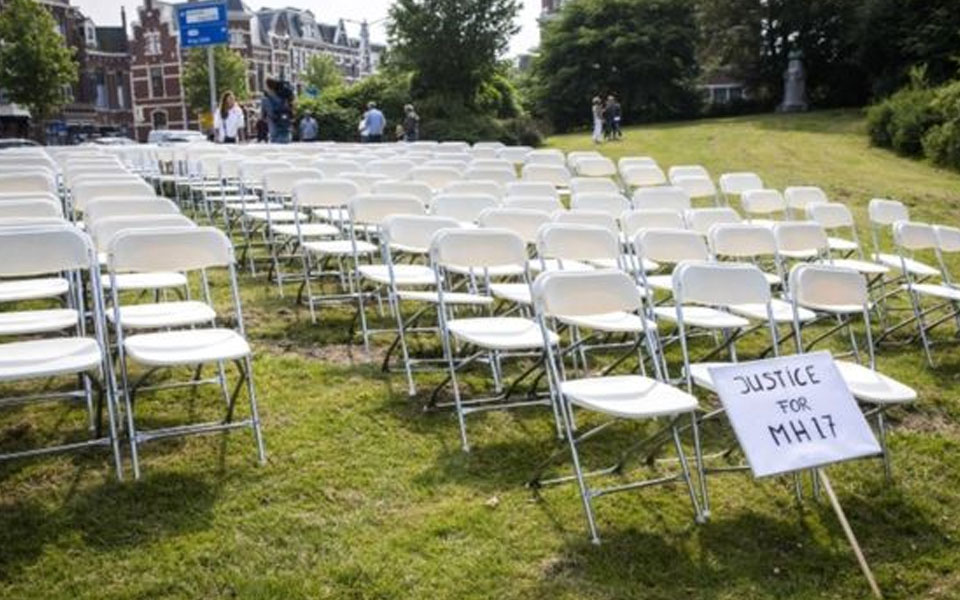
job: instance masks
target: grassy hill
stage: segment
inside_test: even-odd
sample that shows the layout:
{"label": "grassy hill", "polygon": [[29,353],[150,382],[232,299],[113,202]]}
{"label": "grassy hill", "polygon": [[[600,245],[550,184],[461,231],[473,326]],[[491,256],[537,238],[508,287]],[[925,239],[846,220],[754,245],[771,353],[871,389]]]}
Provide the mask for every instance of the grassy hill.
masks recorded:
{"label": "grassy hill", "polygon": [[[250,436],[243,433],[152,444],[143,451],[143,481],[115,483],[105,454],[70,456],[0,464],[0,599],[85,598],[402,598],[645,599],[865,599],[868,591],[827,502],[796,503],[788,478],[755,482],[743,473],[710,478],[714,516],[707,525],[694,525],[681,487],[656,488],[601,498],[596,505],[603,545],[589,545],[575,487],[549,488],[536,497],[523,483],[555,447],[549,414],[537,409],[469,418],[473,453],[462,455],[452,414],[422,412],[428,385],[411,401],[400,374],[385,375],[357,349],[348,348],[349,310],[322,310],[318,326],[293,307],[294,286],[283,299],[263,280],[244,277],[245,311],[257,354],[256,367],[269,463],[259,469]],[[939,367],[928,369],[916,345],[881,352],[881,369],[918,387],[920,402],[893,412],[894,483],[886,484],[876,460],[832,467],[832,479],[887,598],[960,599],[960,354],[955,347],[938,348]],[[789,116],[759,116],[650,126],[626,130],[626,140],[601,146],[609,156],[652,155],[662,164],[702,163],[715,175],[731,170],[756,170],[769,185],[813,184],[855,207],[859,216],[870,197],[891,196],[909,203],[917,218],[959,224],[960,176],[868,147],[859,113],[845,111]],[[13,447],[59,422],[82,424],[75,411],[53,408],[45,411],[0,411],[0,448]],[[145,419],[157,421],[218,412],[219,394],[210,388],[194,399],[178,393],[142,400]],[[627,428],[624,433],[597,442],[597,452],[608,455],[651,428]],[[566,151],[593,147],[586,134],[555,137],[549,143]],[[380,338],[374,356],[381,356],[387,340]]]}

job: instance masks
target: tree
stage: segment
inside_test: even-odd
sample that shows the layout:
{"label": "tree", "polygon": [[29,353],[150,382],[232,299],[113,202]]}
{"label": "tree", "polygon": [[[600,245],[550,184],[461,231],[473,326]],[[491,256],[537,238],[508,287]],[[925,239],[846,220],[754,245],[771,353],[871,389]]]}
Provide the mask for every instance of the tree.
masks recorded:
{"label": "tree", "polygon": [[64,103],[63,88],[77,81],[77,65],[72,51],[57,32],[57,23],[51,14],[40,4],[31,0],[8,0],[0,14],[0,85],[12,102],[25,106],[29,109],[34,123],[39,125]]}
{"label": "tree", "polygon": [[330,55],[324,54],[318,54],[311,57],[307,63],[303,76],[303,81],[308,85],[316,89],[318,94],[324,94],[329,91],[339,89],[344,83],[344,78],[341,70]]}
{"label": "tree", "polygon": [[[216,78],[216,97],[218,101],[222,94],[227,91],[232,91],[238,100],[245,100],[248,96],[247,71],[246,63],[240,54],[226,47],[218,46],[213,49],[214,55],[214,67]],[[182,79],[187,105],[195,111],[209,111],[209,84],[207,51],[204,47],[189,50],[185,63]]]}
{"label": "tree", "polygon": [[694,85],[698,69],[695,55],[697,34],[692,0],[580,0],[565,4],[557,18],[547,25],[542,38],[540,55],[535,64],[535,101],[539,110],[561,131],[590,121],[591,97],[613,94],[619,98],[625,120],[647,120],[677,118],[696,114],[700,104]]}
{"label": "tree", "polygon": [[391,6],[387,28],[391,47],[391,59],[397,67],[414,72],[412,91],[417,99],[434,98],[439,106],[476,108],[477,93],[483,85],[492,79],[497,69],[497,59],[507,50],[510,39],[519,29],[515,22],[520,6],[517,0],[398,0]]}

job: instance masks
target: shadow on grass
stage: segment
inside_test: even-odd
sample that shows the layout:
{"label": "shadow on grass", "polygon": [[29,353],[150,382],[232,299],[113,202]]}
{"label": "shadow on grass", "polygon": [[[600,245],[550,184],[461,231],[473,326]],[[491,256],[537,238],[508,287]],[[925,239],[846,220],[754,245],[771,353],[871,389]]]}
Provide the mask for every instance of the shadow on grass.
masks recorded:
{"label": "shadow on grass", "polygon": [[26,567],[40,556],[46,547],[75,532],[79,534],[87,548],[97,551],[114,551],[118,548],[147,545],[161,538],[210,528],[212,520],[212,509],[220,493],[219,487],[204,479],[193,475],[172,473],[158,473],[137,482],[123,483],[108,482],[85,489],[66,499],[61,507],[53,509],[35,500],[26,500],[0,504],[0,580],[9,579],[17,571]]}

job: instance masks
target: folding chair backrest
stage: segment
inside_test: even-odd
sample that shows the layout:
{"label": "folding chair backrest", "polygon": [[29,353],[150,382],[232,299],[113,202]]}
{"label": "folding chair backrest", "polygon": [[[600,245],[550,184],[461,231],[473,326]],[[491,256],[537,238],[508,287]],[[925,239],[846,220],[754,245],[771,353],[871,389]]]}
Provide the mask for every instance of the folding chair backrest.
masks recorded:
{"label": "folding chair backrest", "polygon": [[633,202],[634,208],[641,209],[669,209],[681,212],[692,207],[690,197],[684,189],[673,186],[664,186],[659,187],[641,188],[636,190],[633,195]]}
{"label": "folding chair backrest", "polygon": [[712,180],[708,177],[696,175],[684,175],[671,178],[671,184],[684,190],[690,198],[699,198],[715,196],[716,192],[716,187]]}
{"label": "folding chair backrest", "polygon": [[0,248],[4,257],[0,264],[0,277],[26,277],[89,268],[93,259],[92,244],[88,236],[74,227],[38,225],[34,227],[22,227],[0,228]]}
{"label": "folding chair backrest", "polygon": [[112,239],[119,233],[127,230],[138,229],[177,228],[193,228],[197,225],[186,216],[178,214],[168,214],[166,215],[126,216],[118,216],[103,218],[97,221],[90,232],[99,251],[106,251]]}
{"label": "folding chair backrest", "polygon": [[782,194],[777,189],[754,189],[745,191],[740,195],[741,206],[747,215],[766,215],[785,212],[787,208],[787,204]]}
{"label": "folding chair backrest", "polygon": [[112,197],[156,197],[153,187],[142,180],[130,182],[80,183],[73,189],[73,203],[75,209],[82,211],[88,202],[98,199]]}
{"label": "folding chair backrest", "polygon": [[469,180],[487,180],[496,182],[502,186],[517,181],[518,177],[516,171],[511,167],[477,167],[472,165],[464,174],[464,177]]}
{"label": "folding chair backrest", "polygon": [[430,211],[431,215],[453,218],[465,223],[472,223],[477,221],[484,210],[497,207],[499,203],[496,197],[488,194],[452,194],[442,193],[433,198],[430,205]]}
{"label": "folding chair backrest", "polygon": [[532,287],[533,304],[539,313],[549,316],[572,316],[602,314],[618,312],[633,312],[642,308],[642,299],[635,282],[624,272],[613,270],[600,270],[596,271],[549,271],[539,274]]}
{"label": "folding chair backrest", "polygon": [[720,223],[738,223],[742,222],[742,218],[734,209],[727,207],[715,207],[711,208],[690,209],[685,212],[685,218],[689,229],[697,232],[703,235],[707,235],[711,227]]}
{"label": "folding chair backrest", "polygon": [[527,163],[522,169],[522,179],[525,181],[534,181],[547,182],[558,188],[564,188],[568,186],[570,179],[570,174],[566,167],[562,164],[536,164]]}
{"label": "folding chair backrest", "polygon": [[551,258],[563,260],[585,261],[610,259],[618,260],[620,256],[620,245],[618,235],[605,228],[576,224],[550,223],[542,226],[537,235],[537,245],[538,253],[541,258]]}
{"label": "folding chair backrest", "polygon": [[894,200],[874,198],[870,201],[868,207],[868,213],[870,221],[876,225],[893,225],[896,221],[909,221],[909,212],[906,206],[901,202]]}
{"label": "folding chair backrest", "polygon": [[678,263],[685,260],[706,261],[711,259],[703,236],[693,231],[672,229],[641,229],[634,238],[634,245],[638,255],[653,261],[671,263]]}
{"label": "folding chair backrest", "polygon": [[366,164],[366,171],[370,173],[384,175],[394,180],[402,180],[407,178],[410,172],[416,165],[413,161],[401,159],[377,159]]}
{"label": "folding chair backrest", "polygon": [[0,192],[8,192],[12,193],[25,192],[44,192],[57,193],[57,186],[55,180],[46,170],[34,170],[31,172],[8,174],[0,174]]}
{"label": "folding chair backrest", "polygon": [[222,231],[213,227],[183,227],[181,228],[130,229],[119,232],[111,239],[108,248],[108,266],[111,271],[131,272],[186,271],[228,266],[234,264],[234,254],[231,242]]}
{"label": "folding chair backrest", "polygon": [[608,158],[601,156],[590,156],[582,158],[575,163],[575,170],[579,175],[591,177],[610,177],[617,174],[617,169],[615,164]]}
{"label": "folding chair backrest", "polygon": [[896,245],[904,249],[911,251],[934,249],[938,247],[938,241],[934,226],[924,223],[904,221],[899,221],[893,225],[893,234]]}
{"label": "folding chair backrest", "polygon": [[506,198],[517,196],[526,197],[547,197],[559,201],[559,195],[555,187],[551,183],[545,182],[520,181],[506,184]]}
{"label": "folding chair backrest", "polygon": [[433,189],[426,183],[419,181],[404,181],[378,181],[373,184],[372,192],[379,194],[397,194],[412,195],[418,198],[426,205],[428,205],[433,196]]}
{"label": "folding chair backrest", "polygon": [[654,158],[647,156],[626,156],[628,157],[623,157],[618,160],[618,167],[622,173],[624,169],[636,166],[659,166],[657,162]]}
{"label": "folding chair backrest", "polygon": [[330,158],[321,158],[314,161],[311,166],[321,171],[326,178],[334,178],[345,172],[355,172],[364,170],[362,165],[359,161]]}
{"label": "folding chair backrest", "polygon": [[472,229],[444,230],[437,233],[432,242],[430,255],[435,264],[446,267],[450,266],[464,268],[478,268],[508,266],[525,266],[527,261],[526,243],[513,232],[502,229]]}
{"label": "folding chair backrest", "polygon": [[673,272],[672,279],[674,295],[678,303],[693,303],[717,306],[727,306],[741,304],[765,304],[771,300],[770,286],[762,271],[756,265],[731,263],[712,263],[684,261],[677,265]]}
{"label": "folding chair backrest", "polygon": [[826,250],[829,244],[825,229],[818,223],[807,221],[805,222],[791,222],[779,223],[774,226],[773,230],[779,252],[799,252],[814,251],[821,252]]}
{"label": "folding chair backrest", "polygon": [[571,178],[570,183],[570,189],[572,194],[619,194],[620,191],[615,182],[610,179],[602,177],[587,177],[580,176]]}
{"label": "folding chair backrest", "polygon": [[620,217],[621,230],[629,238],[633,237],[639,229],[686,229],[686,224],[681,213],[670,209],[634,209],[623,213]]}
{"label": "folding chair backrest", "polygon": [[722,174],[719,178],[719,185],[722,192],[729,195],[740,195],[749,190],[756,190],[764,188],[762,180],[756,173],[750,172],[734,172]]}
{"label": "folding chair backrest", "polygon": [[239,180],[241,173],[240,167],[246,159],[242,156],[234,155],[228,155],[219,158],[218,163],[218,175],[220,179],[234,181]]}
{"label": "folding chair backrest", "polygon": [[589,151],[571,151],[566,154],[566,165],[572,169],[576,169],[577,165],[581,159],[594,158],[603,158],[603,155],[599,152],[595,150],[591,150]]}
{"label": "folding chair backrest", "polygon": [[337,208],[346,206],[350,199],[361,193],[358,185],[352,181],[334,178],[326,179],[309,179],[297,181],[292,189],[292,197],[297,205],[302,208],[306,207],[321,208]]}
{"label": "folding chair backrest", "polygon": [[854,227],[853,217],[849,209],[845,204],[837,203],[823,203],[819,204],[808,205],[806,209],[806,214],[809,219],[818,223],[826,229],[834,229],[844,227]]}
{"label": "folding chair backrest", "polygon": [[788,207],[793,210],[804,211],[808,205],[829,202],[827,195],[821,188],[813,186],[791,186],[784,189],[784,197]]}
{"label": "folding chair backrest", "polygon": [[506,169],[515,172],[514,167],[512,162],[508,160],[500,158],[476,158],[476,156],[471,164],[471,168],[480,169]]}
{"label": "folding chair backrest", "polygon": [[519,146],[517,147],[507,147],[500,150],[498,156],[502,159],[506,160],[515,165],[520,165],[525,163],[527,156],[534,150],[530,147],[526,146]]}
{"label": "folding chair backrest", "polygon": [[456,170],[460,175],[462,177],[468,169],[469,161],[472,160],[469,156],[462,159],[457,159],[453,157],[441,157],[439,158],[434,158],[422,164],[423,167],[443,167]]}
{"label": "folding chair backrest", "polygon": [[939,250],[946,253],[960,252],[960,228],[938,225],[934,227]]}
{"label": "folding chair backrest", "polygon": [[495,197],[496,198],[502,198],[504,194],[503,188],[498,182],[490,180],[480,180],[466,179],[468,180],[455,181],[447,184],[442,191],[443,194],[481,194]]}
{"label": "folding chair backrest", "polygon": [[381,225],[386,218],[392,215],[425,215],[426,211],[422,202],[414,196],[397,194],[361,194],[350,199],[348,206],[353,223],[361,224]]}
{"label": "folding chair backrest", "polygon": [[35,218],[40,217],[59,218],[63,218],[62,208],[60,203],[46,199],[34,199],[30,200],[16,200],[0,201],[0,219],[19,218]]}
{"label": "folding chair backrest", "polygon": [[503,201],[504,207],[539,211],[543,211],[551,214],[555,211],[565,209],[558,199],[538,196],[507,196]]}
{"label": "folding chair backrest", "polygon": [[620,170],[622,180],[628,186],[634,187],[659,186],[666,184],[667,180],[666,176],[660,167],[655,164],[628,164],[625,166],[621,165]]}
{"label": "folding chair backrest", "polygon": [[84,216],[84,221],[89,226],[104,218],[126,216],[162,215],[179,214],[180,210],[175,203],[166,198],[159,197],[147,198],[116,198],[96,199],[92,201],[85,207]]}
{"label": "folding chair backrest", "polygon": [[449,183],[462,179],[462,172],[457,169],[447,166],[418,166],[411,170],[410,175],[410,180],[423,182],[427,184],[434,190],[439,190]]}
{"label": "folding chair backrest", "polygon": [[442,217],[414,215],[393,215],[388,217],[383,221],[382,228],[385,242],[393,246],[401,247],[408,252],[427,253],[433,238],[437,232],[446,229],[456,229],[460,227],[458,220]]}
{"label": "folding chair backrest", "polygon": [[240,165],[239,172],[241,181],[248,185],[261,185],[264,173],[269,170],[276,169],[291,169],[292,165],[284,161],[260,159],[247,159]]}
{"label": "folding chair backrest", "polygon": [[580,210],[562,210],[556,212],[552,215],[553,221],[558,223],[579,224],[605,228],[612,232],[618,232],[619,230],[616,218],[608,213],[596,211]]}
{"label": "folding chair backrest", "polygon": [[505,229],[512,231],[518,235],[528,244],[534,244],[537,240],[537,233],[541,226],[551,221],[550,213],[545,211],[508,207],[503,208],[491,208],[483,211],[480,215],[478,221],[481,227]]}
{"label": "folding chair backrest", "polygon": [[318,169],[292,168],[279,168],[277,169],[268,169],[263,172],[263,189],[265,194],[273,194],[285,196],[291,195],[294,187],[299,182],[305,180],[321,180],[326,176]]}
{"label": "folding chair backrest", "polygon": [[682,177],[700,177],[710,179],[710,175],[706,168],[700,165],[676,165],[669,168],[668,173],[670,181],[673,182],[675,178]]}
{"label": "folding chair backrest", "polygon": [[777,250],[776,240],[772,230],[768,227],[762,225],[721,223],[712,226],[708,233],[709,243],[714,255],[741,258],[775,255]]}
{"label": "folding chair backrest", "polygon": [[385,175],[363,172],[349,171],[338,174],[338,178],[350,180],[357,184],[360,188],[362,193],[368,193],[372,192],[373,187],[377,182],[386,181],[390,179]]}
{"label": "folding chair backrest", "polygon": [[865,277],[853,269],[828,265],[802,263],[793,267],[789,276],[789,288],[791,296],[802,306],[866,306],[869,297]]}
{"label": "folding chair backrest", "polygon": [[524,161],[526,165],[538,165],[565,166],[566,162],[564,155],[561,151],[553,149],[546,149],[544,150],[532,150],[526,154]]}
{"label": "folding chair backrest", "polygon": [[571,209],[604,212],[616,218],[631,207],[626,198],[616,192],[605,192],[591,193],[586,192],[582,193],[573,193],[570,205]]}

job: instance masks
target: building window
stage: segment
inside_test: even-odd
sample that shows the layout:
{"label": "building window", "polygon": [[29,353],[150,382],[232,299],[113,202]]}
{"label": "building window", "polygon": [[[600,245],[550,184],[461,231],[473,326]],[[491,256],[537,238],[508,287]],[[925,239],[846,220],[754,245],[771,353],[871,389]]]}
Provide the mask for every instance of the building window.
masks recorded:
{"label": "building window", "polygon": [[152,114],[152,124],[154,129],[165,129],[167,126],[167,115],[166,111],[160,110],[155,110]]}
{"label": "building window", "polygon": [[733,101],[738,101],[743,99],[743,88],[738,87],[730,88],[730,99]]}
{"label": "building window", "polygon": [[155,31],[151,31],[144,34],[144,54],[149,56],[161,54],[160,33]]}
{"label": "building window", "polygon": [[75,97],[74,94],[74,89],[71,84],[67,84],[62,87],[62,95],[65,103],[69,104],[74,102]]}
{"label": "building window", "polygon": [[87,45],[96,46],[96,28],[91,24],[87,24],[85,27],[85,38]]}
{"label": "building window", "polygon": [[242,30],[231,30],[229,34],[230,38],[230,46],[234,48],[241,48],[245,47],[244,35]]}
{"label": "building window", "polygon": [[164,84],[163,71],[162,67],[150,67],[150,79],[151,97],[164,97]]}
{"label": "building window", "polygon": [[106,77],[103,69],[98,69],[95,74],[95,105],[99,108],[107,108],[109,104],[108,99],[107,92]]}
{"label": "building window", "polygon": [[256,65],[256,90],[263,90],[265,78],[264,66],[261,62]]}
{"label": "building window", "polygon": [[125,80],[125,73],[122,71],[117,71],[116,76],[116,86],[117,106],[121,109],[126,109],[125,86],[124,84]]}

